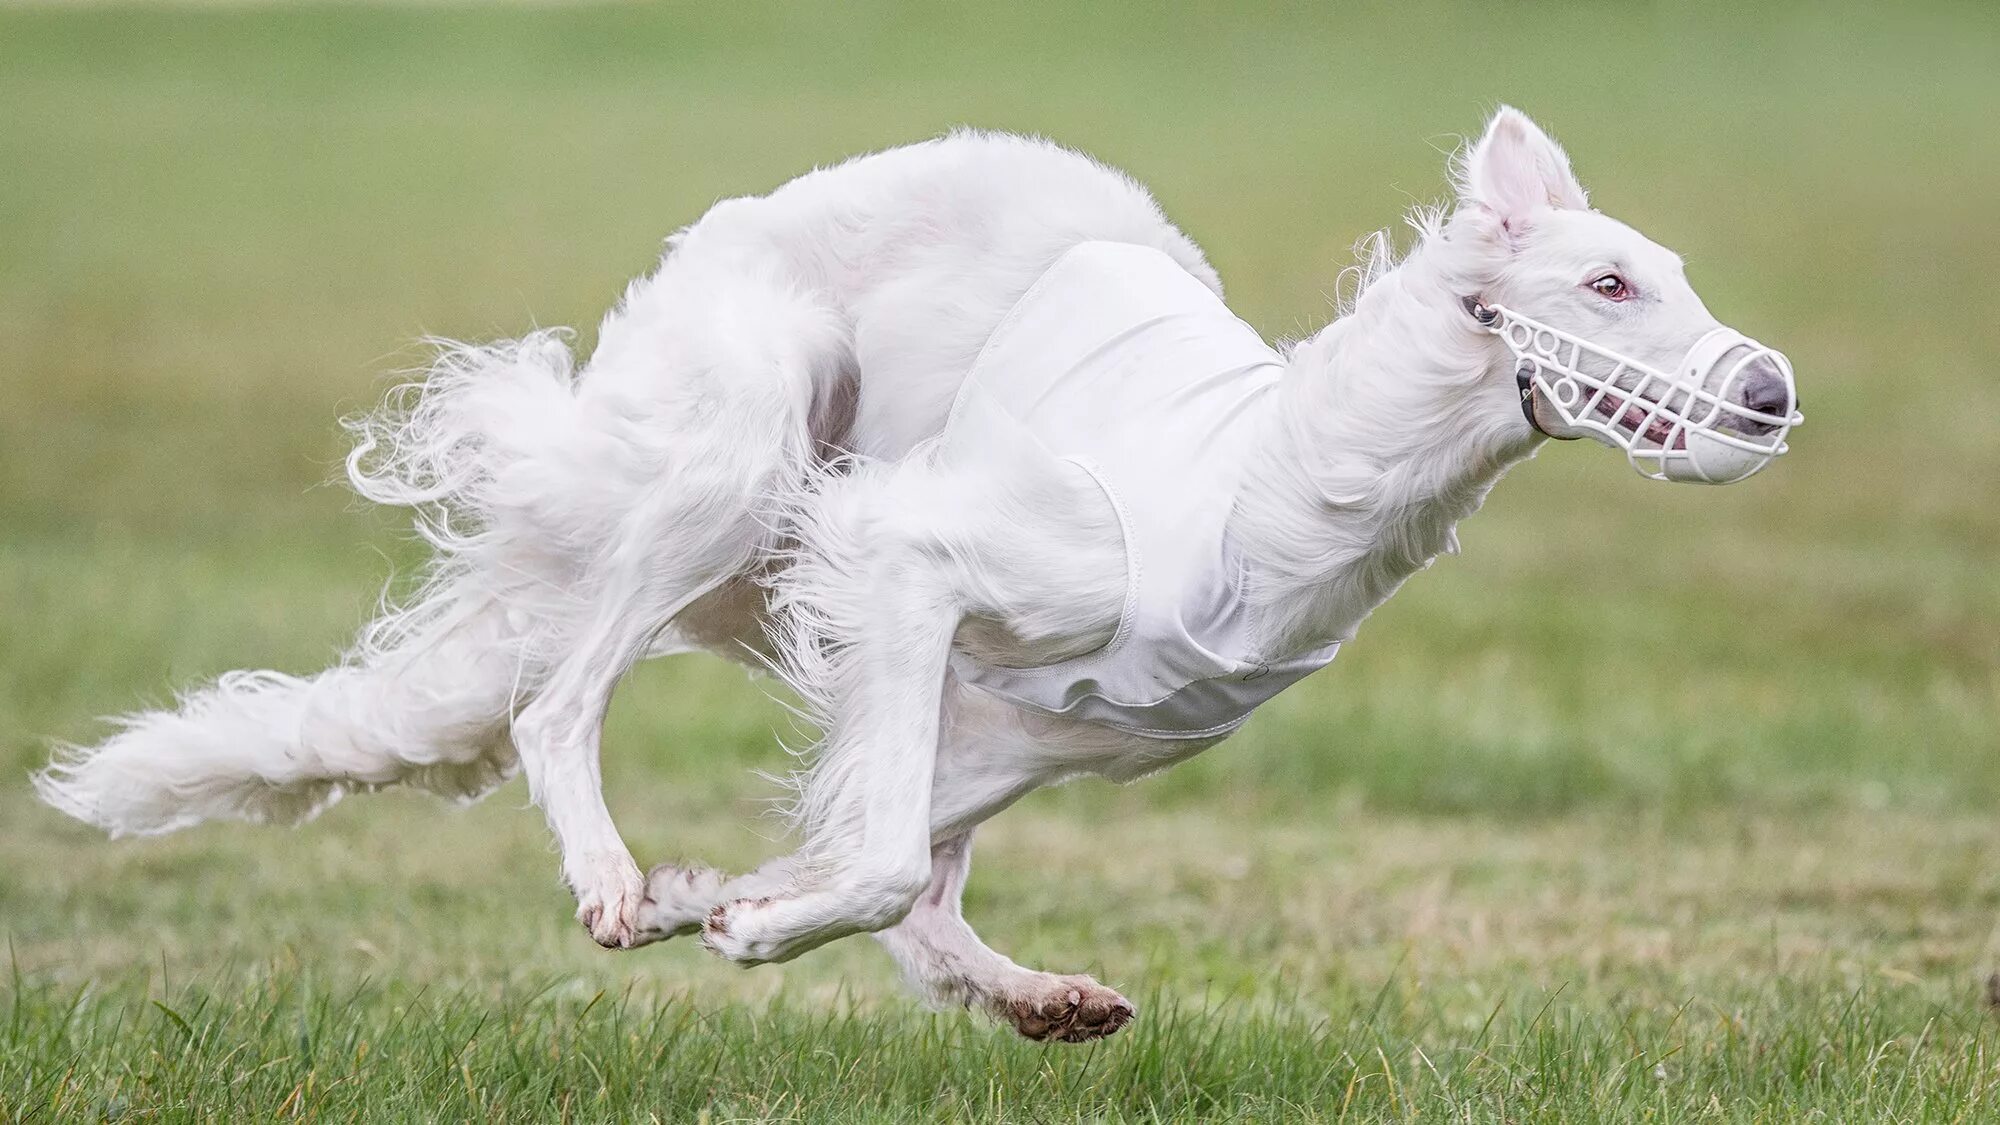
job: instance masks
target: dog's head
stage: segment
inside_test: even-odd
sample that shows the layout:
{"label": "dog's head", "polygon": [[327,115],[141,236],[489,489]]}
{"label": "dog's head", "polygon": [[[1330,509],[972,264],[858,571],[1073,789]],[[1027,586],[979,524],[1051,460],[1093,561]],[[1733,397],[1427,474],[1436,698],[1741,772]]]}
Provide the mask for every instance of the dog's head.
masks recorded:
{"label": "dog's head", "polygon": [[1718,322],[1691,286],[1678,256],[1630,227],[1593,209],[1562,148],[1521,112],[1503,107],[1459,163],[1458,206],[1444,232],[1462,250],[1465,328],[1482,335],[1494,378],[1515,383],[1523,424],[1556,438],[1592,437],[1625,451],[1639,470],[1656,478],[1724,483],[1748,476],[1784,450],[1784,435],[1798,421],[1796,388],[1786,358]]}

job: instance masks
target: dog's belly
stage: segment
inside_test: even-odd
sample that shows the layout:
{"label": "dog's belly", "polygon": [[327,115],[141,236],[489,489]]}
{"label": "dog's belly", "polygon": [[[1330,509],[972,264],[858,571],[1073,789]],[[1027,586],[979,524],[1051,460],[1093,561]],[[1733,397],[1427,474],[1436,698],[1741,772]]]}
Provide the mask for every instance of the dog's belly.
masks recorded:
{"label": "dog's belly", "polygon": [[1195,756],[1226,739],[1227,735],[1196,739],[1149,738],[1084,721],[1050,717],[1016,708],[1026,729],[1036,732],[1037,739],[1044,745],[1078,758],[1078,771],[1122,784],[1162,771]]}
{"label": "dog's belly", "polygon": [[1030,712],[954,679],[946,691],[946,722],[935,768],[932,796],[933,837],[943,840],[976,826],[1032,791],[1078,777],[1093,776],[1124,783],[1166,769],[1207,749],[1223,739],[1151,739],[1091,723]]}

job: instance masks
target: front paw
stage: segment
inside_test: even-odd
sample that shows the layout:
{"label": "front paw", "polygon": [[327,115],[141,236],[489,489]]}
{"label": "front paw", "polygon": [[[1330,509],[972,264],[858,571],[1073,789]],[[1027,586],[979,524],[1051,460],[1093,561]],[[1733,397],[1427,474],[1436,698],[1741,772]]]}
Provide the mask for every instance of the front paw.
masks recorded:
{"label": "front paw", "polygon": [[1111,1036],[1135,1016],[1134,1006],[1117,992],[1085,975],[1059,976],[1040,972],[1017,988],[995,998],[992,1005],[995,1015],[1012,1024],[1020,1035],[1039,1042],[1082,1043]]}
{"label": "front paw", "polygon": [[842,901],[817,892],[798,895],[738,899],[716,906],[703,921],[702,946],[725,959],[746,967],[787,961],[831,941],[868,929],[865,923],[841,914]]}
{"label": "front paw", "polygon": [[577,919],[596,942],[607,949],[628,949],[639,943],[639,911],[645,896],[645,883],[634,861],[628,856],[599,856],[588,863],[570,881],[578,900]]}
{"label": "front paw", "polygon": [[744,967],[790,959],[784,954],[782,941],[772,932],[770,916],[774,900],[769,898],[735,900],[715,905],[701,921],[701,945],[711,953]]}

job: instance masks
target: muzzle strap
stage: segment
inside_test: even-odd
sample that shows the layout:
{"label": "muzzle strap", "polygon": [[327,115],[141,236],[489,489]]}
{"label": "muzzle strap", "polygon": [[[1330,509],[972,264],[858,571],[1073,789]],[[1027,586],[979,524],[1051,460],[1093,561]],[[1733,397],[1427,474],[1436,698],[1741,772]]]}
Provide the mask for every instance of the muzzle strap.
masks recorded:
{"label": "muzzle strap", "polygon": [[1536,368],[1532,363],[1518,362],[1515,374],[1522,413],[1532,430],[1544,437],[1560,440],[1573,440],[1575,436],[1566,437],[1549,433],[1538,420],[1536,410],[1536,390],[1533,378]]}

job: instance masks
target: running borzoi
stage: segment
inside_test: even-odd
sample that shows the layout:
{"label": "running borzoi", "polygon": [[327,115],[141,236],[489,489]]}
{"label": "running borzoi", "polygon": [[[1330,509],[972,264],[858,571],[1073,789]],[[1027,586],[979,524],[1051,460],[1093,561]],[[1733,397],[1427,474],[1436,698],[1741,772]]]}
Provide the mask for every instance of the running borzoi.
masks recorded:
{"label": "running borzoi", "polygon": [[[358,421],[348,475],[364,497],[413,508],[436,557],[422,592],[368,628],[342,664],[309,678],[241,671],[184,697],[177,710],[133,714],[99,747],[67,749],[36,781],[47,802],[115,834],[164,832],[213,818],[300,822],[348,793],[402,783],[471,799],[524,767],[591,937],[618,950],[685,933],[741,965],[786,960],[839,936],[873,931],[923,988],[994,1013],[1031,1037],[1078,1041],[1110,1034],[1133,1015],[1125,999],[1091,979],[1027,970],[982,944],[959,913],[974,828],[1030,791],[1080,774],[1132,780],[1223,740],[1266,698],[1330,661],[1369,613],[1442,551],[1503,472],[1550,438],[1597,437],[1659,479],[1733,481],[1780,453],[1796,407],[1788,363],[1710,316],[1673,254],[1590,207],[1563,151],[1521,113],[1503,108],[1457,166],[1456,207],[1417,214],[1418,244],[1398,262],[1377,241],[1350,312],[1279,353],[1227,311],[1215,271],[1134,180],[1053,143],[967,132],[815,171],[764,197],[724,201],[672,239],[659,270],[630,288],[580,371],[559,332],[484,346],[446,345],[424,378]],[[643,876],[606,810],[599,767],[600,725],[617,682],[642,657],[699,648],[778,669],[823,731],[794,803],[798,851],[744,876],[664,865]]]}

